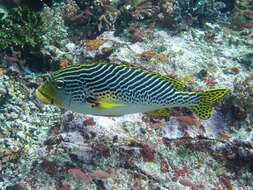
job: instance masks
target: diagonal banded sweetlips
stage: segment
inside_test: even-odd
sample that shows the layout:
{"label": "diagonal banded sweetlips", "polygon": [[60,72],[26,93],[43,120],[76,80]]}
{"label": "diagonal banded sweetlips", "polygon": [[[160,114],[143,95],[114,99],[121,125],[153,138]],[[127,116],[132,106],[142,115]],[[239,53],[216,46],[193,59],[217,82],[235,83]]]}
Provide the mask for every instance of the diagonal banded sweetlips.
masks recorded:
{"label": "diagonal banded sweetlips", "polygon": [[184,90],[185,87],[182,82],[170,77],[164,76],[154,72],[143,69],[125,65],[120,65],[104,63],[94,63],[92,64],[84,64],[76,66],[71,66],[56,72],[43,84],[36,90],[36,95],[39,100],[45,104],[54,105],[77,112],[103,116],[117,116],[140,112],[146,112],[169,107],[187,107],[197,115],[201,119],[208,119],[211,115],[214,104],[227,94],[230,90],[226,88],[212,89],[190,92]]}

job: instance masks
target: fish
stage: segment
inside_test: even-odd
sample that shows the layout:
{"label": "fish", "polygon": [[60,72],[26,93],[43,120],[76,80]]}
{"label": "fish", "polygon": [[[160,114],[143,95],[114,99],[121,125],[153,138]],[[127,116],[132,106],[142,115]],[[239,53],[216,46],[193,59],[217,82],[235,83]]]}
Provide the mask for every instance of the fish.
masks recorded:
{"label": "fish", "polygon": [[61,70],[52,73],[48,79],[37,88],[35,94],[38,100],[47,105],[53,105],[80,113],[101,116],[120,116],[134,113],[155,111],[163,108],[178,107],[187,107],[196,115],[201,119],[205,120],[210,118],[214,105],[221,99],[231,91],[227,88],[221,88],[196,91],[185,91],[186,86],[180,81],[172,77],[162,75],[156,72],[151,71],[147,69],[125,64],[114,64],[103,62],[89,63],[77,65],[73,65]]}

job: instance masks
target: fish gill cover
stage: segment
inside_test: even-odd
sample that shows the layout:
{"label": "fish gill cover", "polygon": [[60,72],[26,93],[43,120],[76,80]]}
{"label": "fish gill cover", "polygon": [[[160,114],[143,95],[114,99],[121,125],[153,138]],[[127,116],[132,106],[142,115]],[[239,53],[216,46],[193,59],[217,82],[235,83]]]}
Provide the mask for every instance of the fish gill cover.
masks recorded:
{"label": "fish gill cover", "polygon": [[[162,189],[253,189],[253,164],[253,74],[253,4],[252,0],[149,0],[95,0],[91,1],[73,0],[0,0],[0,172],[0,189],[54,189],[58,190],[105,189],[114,189],[118,190],[131,189],[157,190]],[[125,115],[118,117],[103,117],[74,112],[57,107],[43,104],[36,99],[35,92],[38,87],[53,77],[55,72],[60,73],[83,64],[87,66],[102,63],[112,69],[114,65],[132,67],[154,73],[158,73],[176,83],[177,89],[184,84],[184,91],[193,92],[209,89],[226,88],[232,91],[216,104],[210,119],[202,120],[185,107],[165,108],[150,112]],[[106,98],[98,102],[91,98],[87,99],[92,105],[108,109],[116,105],[106,102],[113,97],[102,94]],[[155,84],[155,77],[141,81],[149,87]],[[62,88],[64,83],[57,81],[57,87]],[[73,88],[77,83],[71,83]]]}

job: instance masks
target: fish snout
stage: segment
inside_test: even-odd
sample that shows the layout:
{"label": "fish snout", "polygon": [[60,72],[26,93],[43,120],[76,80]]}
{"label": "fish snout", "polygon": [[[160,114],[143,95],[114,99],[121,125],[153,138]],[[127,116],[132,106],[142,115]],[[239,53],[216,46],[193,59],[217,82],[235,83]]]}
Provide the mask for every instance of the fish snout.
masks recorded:
{"label": "fish snout", "polygon": [[36,98],[41,102],[48,105],[52,104],[53,100],[47,95],[44,93],[43,92],[40,88],[40,87],[36,89],[35,94]]}

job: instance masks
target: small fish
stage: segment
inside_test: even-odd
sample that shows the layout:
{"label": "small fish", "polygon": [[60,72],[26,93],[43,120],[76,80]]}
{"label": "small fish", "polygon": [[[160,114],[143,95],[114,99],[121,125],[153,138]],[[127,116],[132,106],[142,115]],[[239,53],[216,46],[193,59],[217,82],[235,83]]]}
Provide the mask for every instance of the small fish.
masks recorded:
{"label": "small fish", "polygon": [[120,65],[104,63],[93,63],[89,64],[84,64],[76,66],[71,66],[53,73],[49,79],[36,90],[36,95],[39,100],[45,104],[54,105],[77,112],[82,113],[103,116],[120,116],[126,114],[141,112],[147,112],[170,107],[187,107],[201,119],[208,119],[211,115],[214,104],[227,94],[230,90],[226,88],[215,89],[211,89],[200,91],[190,92],[184,91],[185,86],[182,82],[170,77],[164,76],[151,71],[126,65]]}

